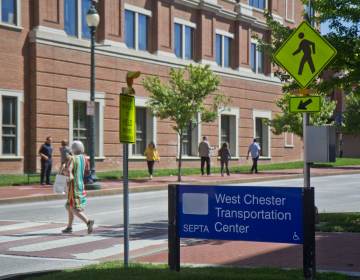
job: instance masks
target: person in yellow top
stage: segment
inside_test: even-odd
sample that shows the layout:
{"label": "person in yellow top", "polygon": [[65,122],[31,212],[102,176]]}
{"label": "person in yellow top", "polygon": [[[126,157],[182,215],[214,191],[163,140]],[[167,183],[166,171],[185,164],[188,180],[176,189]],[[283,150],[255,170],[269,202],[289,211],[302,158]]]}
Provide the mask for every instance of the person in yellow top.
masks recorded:
{"label": "person in yellow top", "polygon": [[160,158],[154,142],[150,142],[146,148],[144,154],[146,157],[148,169],[149,174],[149,178],[152,179],[154,166],[155,161],[160,161]]}

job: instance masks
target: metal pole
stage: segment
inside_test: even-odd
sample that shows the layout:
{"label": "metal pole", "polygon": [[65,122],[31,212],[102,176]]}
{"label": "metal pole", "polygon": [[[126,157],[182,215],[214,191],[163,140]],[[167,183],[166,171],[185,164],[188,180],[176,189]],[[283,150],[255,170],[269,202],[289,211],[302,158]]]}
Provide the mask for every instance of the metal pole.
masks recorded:
{"label": "metal pole", "polygon": [[128,267],[129,259],[129,229],[128,231],[129,225],[129,200],[128,179],[128,144],[123,144],[123,194],[124,216],[124,265],[126,269]]}
{"label": "metal pole", "polygon": [[168,265],[170,270],[180,271],[180,240],[178,232],[178,227],[177,222],[178,224],[177,213],[177,185],[168,185]]}
{"label": "metal pole", "polygon": [[303,113],[303,132],[304,150],[304,172],[303,170],[304,176],[304,188],[310,188],[310,163],[308,162],[307,155],[307,149],[308,145],[307,140],[307,127],[309,124],[309,114],[307,113]]}
{"label": "metal pole", "polygon": [[[95,172],[95,116],[96,115],[92,114],[89,119],[90,140],[89,144],[90,164],[91,179],[92,181],[93,183],[96,177]],[[95,27],[90,27],[91,39],[91,72],[90,93],[90,100],[93,106],[95,102]]]}

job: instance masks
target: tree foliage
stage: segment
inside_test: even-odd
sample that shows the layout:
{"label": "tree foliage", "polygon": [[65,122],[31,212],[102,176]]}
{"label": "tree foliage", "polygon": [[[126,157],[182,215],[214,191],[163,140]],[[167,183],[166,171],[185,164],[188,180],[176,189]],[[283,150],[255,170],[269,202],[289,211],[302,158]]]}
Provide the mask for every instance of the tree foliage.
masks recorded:
{"label": "tree foliage", "polygon": [[[313,20],[319,25],[328,22],[331,32],[323,36],[337,49],[337,55],[325,70],[332,74],[331,78],[325,79],[319,78],[311,83],[309,87],[312,91],[324,96],[328,95],[335,89],[340,89],[346,93],[352,92],[360,96],[360,23],[360,0],[312,0],[311,3],[315,11]],[[275,117],[271,123],[274,132],[278,134],[287,131],[293,132],[300,136],[302,135],[301,114],[290,114],[288,111],[288,105],[289,94],[295,91],[299,87],[296,83],[284,69],[278,67],[274,74],[284,82],[283,90],[285,94],[277,103],[284,114]],[[270,13],[266,13],[267,23],[272,33],[271,41],[267,42],[259,40],[260,44],[259,48],[272,58],[272,54],[278,49],[293,31],[291,28],[282,25],[274,19]],[[323,99],[321,112],[311,114],[310,123],[315,125],[330,124],[332,117],[332,112],[335,108],[335,104],[328,99]],[[309,0],[302,0],[304,4],[308,4]],[[353,124],[347,123],[348,128]],[[360,112],[360,105],[358,109]]]}
{"label": "tree foliage", "polygon": [[360,132],[360,96],[359,94],[351,93],[346,98],[346,110],[344,114],[344,128],[345,132],[352,133],[356,134]]}
{"label": "tree foliage", "polygon": [[[199,112],[201,117],[201,122],[210,122],[215,120],[218,114],[218,108],[226,105],[228,101],[226,97],[220,94],[214,94],[220,82],[219,77],[214,74],[208,65],[204,66],[195,66],[191,64],[183,69],[171,69],[168,83],[161,81],[159,77],[155,76],[148,77],[143,80],[143,84],[146,90],[150,91],[149,105],[155,114],[162,119],[169,119],[174,122],[173,128],[179,136],[180,142],[178,169],[178,181],[181,181],[182,145],[184,136],[190,125],[194,126],[199,124],[197,117]],[[206,105],[205,100],[212,94],[211,105]]]}

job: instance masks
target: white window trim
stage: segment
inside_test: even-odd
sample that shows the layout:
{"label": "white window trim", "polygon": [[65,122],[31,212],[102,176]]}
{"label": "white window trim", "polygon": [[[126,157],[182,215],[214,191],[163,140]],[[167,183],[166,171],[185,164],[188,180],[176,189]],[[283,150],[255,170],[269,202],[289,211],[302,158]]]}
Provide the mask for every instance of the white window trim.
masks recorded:
{"label": "white window trim", "polygon": [[[135,107],[139,107],[143,108],[150,109],[150,108],[147,102],[148,102],[149,99],[145,97],[137,96],[135,96]],[[152,120],[152,125],[153,129],[152,134],[152,140],[156,145],[157,141],[157,119],[155,115],[153,115]],[[147,157],[139,155],[134,155],[133,153],[134,151],[133,150],[134,144],[130,144],[128,145],[129,157],[131,159],[144,159]]]}
{"label": "white window trim", "polygon": [[[197,122],[197,132],[198,136],[197,147],[194,147],[197,149],[199,145],[202,140],[202,132],[201,119],[201,115],[199,112],[197,115],[198,124]],[[201,158],[197,155],[197,156],[192,155],[192,156],[182,154],[182,159],[187,160],[197,159]],[[179,159],[180,145],[180,137],[178,133],[177,136],[177,153],[176,158]],[[198,154],[197,152],[196,154]]]}
{"label": "white window trim", "polygon": [[[257,137],[256,136],[256,118],[266,118],[270,120],[272,119],[272,115],[271,111],[269,111],[253,109],[253,138]],[[271,159],[271,130],[269,125],[268,128],[268,152],[269,150],[268,156],[260,156],[260,159]]]}
{"label": "white window trim", "polygon": [[193,23],[193,22],[182,19],[183,18],[174,17],[174,23],[175,23],[183,25],[196,29],[197,27],[196,23]]}
{"label": "white window trim", "polygon": [[253,10],[261,12],[264,12],[264,10],[268,9],[268,0],[265,0],[265,9],[261,9],[250,5],[250,0],[248,2],[249,8],[250,6]]}
{"label": "white window trim", "polygon": [[21,0],[16,0],[16,23],[15,25],[3,22],[2,21],[2,0],[0,0],[0,26],[4,26],[17,29],[22,29],[21,26]]}
{"label": "white window trim", "polygon": [[[21,158],[21,153],[22,133],[21,135],[22,130],[23,110],[24,99],[24,95],[22,91],[10,90],[4,89],[0,89],[0,108],[2,108],[2,97],[4,96],[15,97],[17,98],[17,116],[16,114],[17,120],[17,132],[16,130],[17,136],[16,151],[16,155],[3,155],[2,152],[2,128],[0,127],[0,159],[14,159]],[[3,126],[2,125],[2,114],[0,114],[0,126]]]}
{"label": "white window trim", "polygon": [[[255,39],[251,39],[250,45],[249,48],[250,52],[249,50],[249,54],[251,57],[251,44],[255,44],[256,45],[255,50],[256,54],[255,57],[255,61],[256,65],[254,74],[259,75],[265,75],[265,69],[264,69],[263,68],[264,73],[260,73],[258,72],[259,58],[258,54],[259,52],[257,48],[258,46],[258,41]],[[265,58],[264,57],[263,66],[265,68]],[[250,60],[251,62],[251,59]]]}
{"label": "white window trim", "polygon": [[[293,0],[286,0],[285,3],[285,17],[286,21],[293,23],[294,23],[294,19],[295,7],[295,1]],[[287,2],[291,1],[292,3],[292,17],[289,17],[288,12],[288,7],[289,3]]]}
{"label": "white window trim", "polygon": [[235,107],[228,107],[224,108],[219,108],[218,111],[218,146],[219,150],[221,146],[222,145],[221,140],[221,117],[222,115],[226,115],[235,116],[235,124],[236,128],[235,135],[236,140],[235,143],[236,147],[235,151],[235,155],[232,155],[232,159],[240,157],[239,156],[239,129],[240,113],[240,109]]}
{"label": "white window trim", "polygon": [[[216,29],[216,35],[220,35],[221,37],[221,56],[221,65],[217,64],[217,62],[214,63],[219,67],[221,67],[225,68],[224,63],[225,52],[224,47],[224,38],[227,37],[228,37],[233,40],[234,36],[234,34],[221,30]],[[230,61],[231,59],[231,52],[230,55]],[[231,68],[230,65],[229,67],[225,67],[227,68]]]}
{"label": "white window trim", "polygon": [[[73,142],[73,102],[76,101],[86,101],[86,102],[90,101],[90,92],[86,91],[72,89],[68,89],[67,94],[68,111],[69,123],[69,143]],[[99,105],[99,154],[95,157],[98,159],[105,159],[104,152],[104,119],[105,97],[105,93],[99,92],[95,92],[95,102],[100,104]]]}
{"label": "white window trim", "polygon": [[[294,133],[285,132],[284,135],[284,147],[289,148],[293,148],[294,146]],[[289,133],[291,136],[291,143],[289,143],[287,142],[288,136]]]}
{"label": "white window trim", "polygon": [[[135,15],[134,22],[134,32],[135,32],[134,36],[135,42],[134,42],[136,51],[139,51],[139,19],[139,14],[141,14],[150,17],[152,16],[152,12],[149,10],[144,9],[139,7],[128,4],[125,4],[125,10],[130,10],[128,11],[134,12],[134,17]],[[143,50],[140,51],[147,52],[147,50],[143,51]],[[131,49],[133,48],[128,48]]]}
{"label": "white window trim", "polygon": [[152,17],[152,11],[150,10],[145,9],[140,7],[125,3],[124,5],[124,9],[127,10],[131,11],[135,13],[140,13],[147,16]]}
{"label": "white window trim", "polygon": [[[181,43],[182,41],[181,50],[181,59],[184,59],[185,61],[185,51],[186,45],[185,38],[186,40],[185,31],[185,27],[189,27],[195,29],[197,25],[190,22],[177,18],[174,18],[174,23],[181,25]],[[189,60],[193,60],[193,57],[192,59]]]}

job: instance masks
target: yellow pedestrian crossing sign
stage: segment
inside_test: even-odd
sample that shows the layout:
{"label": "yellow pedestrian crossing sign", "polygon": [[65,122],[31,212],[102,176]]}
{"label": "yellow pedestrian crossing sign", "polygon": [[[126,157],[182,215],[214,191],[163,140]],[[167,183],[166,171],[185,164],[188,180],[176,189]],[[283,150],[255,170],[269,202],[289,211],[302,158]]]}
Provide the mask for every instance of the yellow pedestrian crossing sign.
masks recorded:
{"label": "yellow pedestrian crossing sign", "polygon": [[292,97],[290,98],[289,111],[292,113],[305,112],[303,113],[312,112],[319,112],[321,108],[321,97],[319,96],[307,96],[303,97]]}
{"label": "yellow pedestrian crossing sign", "polygon": [[336,49],[327,41],[307,22],[303,21],[274,54],[274,60],[292,76],[302,88],[306,88],[314,78],[318,76],[326,66],[336,55]]}

